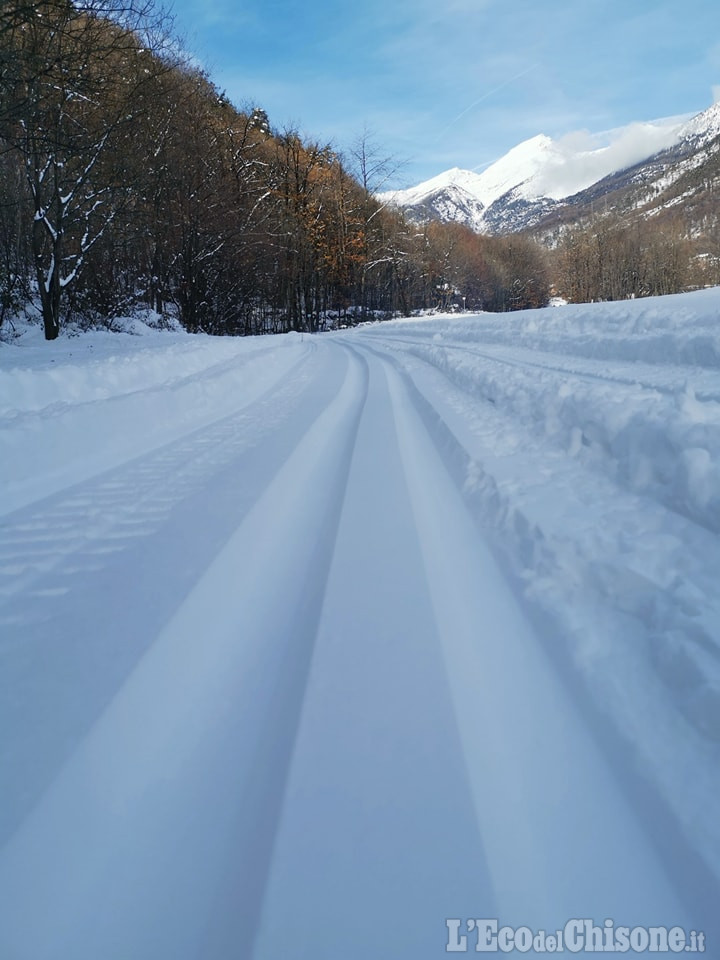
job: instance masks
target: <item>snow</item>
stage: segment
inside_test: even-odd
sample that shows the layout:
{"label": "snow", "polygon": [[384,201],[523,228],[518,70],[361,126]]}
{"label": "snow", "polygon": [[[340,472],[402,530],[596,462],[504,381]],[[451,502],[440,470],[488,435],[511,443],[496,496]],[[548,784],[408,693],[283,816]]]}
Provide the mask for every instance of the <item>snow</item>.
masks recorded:
{"label": "snow", "polygon": [[613,173],[623,170],[689,138],[698,138],[698,145],[706,144],[720,133],[720,105],[716,104],[689,120],[685,117],[674,117],[646,122],[636,122],[612,130],[596,133],[583,130],[570,133],[555,140],[544,134],[540,134],[520,143],[479,173],[453,168],[411,188],[382,194],[382,198],[401,206],[414,206],[442,190],[458,189],[487,208],[511,191],[517,199],[534,200],[543,197],[558,201],[572,196]]}
{"label": "snow", "polygon": [[554,145],[552,140],[544,135],[539,135],[525,141],[513,148],[504,156],[488,167],[480,176],[483,202],[488,206],[512,189],[521,185],[526,185],[522,190],[523,195],[528,183],[532,181],[548,164],[553,162]]}
{"label": "snow", "polygon": [[0,956],[21,960],[225,960],[229,957],[435,958],[445,955],[447,917],[498,917],[502,923],[554,930],[573,917],[701,930],[717,943],[716,903],[720,885],[720,649],[720,333],[720,288],[680,296],[494,315],[417,317],[312,337],[218,339],[179,333],[93,334],[46,343],[30,336],[0,346],[0,731]]}
{"label": "snow", "polygon": [[[266,339],[190,338],[183,334],[153,333],[143,336],[96,333],[62,341],[50,352],[43,341],[1,344],[0,429],[3,439],[1,474],[3,499],[0,510],[8,511],[158,446],[237,409],[239,400],[252,399],[267,388],[307,351],[298,338],[270,343]],[[262,368],[251,363],[254,354],[261,351],[266,361]],[[143,431],[130,428],[133,423],[143,423]]]}
{"label": "snow", "polygon": [[681,129],[680,134],[682,139],[698,139],[698,147],[706,145],[711,140],[720,135],[720,102],[716,102],[710,108],[689,120]]}

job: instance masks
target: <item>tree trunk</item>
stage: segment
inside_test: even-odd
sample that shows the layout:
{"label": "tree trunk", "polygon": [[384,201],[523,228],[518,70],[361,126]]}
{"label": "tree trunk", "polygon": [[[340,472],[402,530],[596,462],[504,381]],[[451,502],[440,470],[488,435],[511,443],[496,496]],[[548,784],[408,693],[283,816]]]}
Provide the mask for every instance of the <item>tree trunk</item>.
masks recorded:
{"label": "tree trunk", "polygon": [[45,340],[50,341],[58,338],[60,327],[60,286],[57,277],[54,275],[50,282],[50,290],[46,289],[44,282],[41,277],[39,280]]}
{"label": "tree trunk", "polygon": [[43,258],[42,237],[43,229],[40,223],[36,221],[34,225],[33,236],[33,250],[35,258],[35,274],[40,295],[45,339],[49,341],[58,338],[60,327],[60,313],[61,291],[59,268],[61,253],[60,232],[55,238],[51,246],[52,254],[50,267],[46,269],[42,262]]}

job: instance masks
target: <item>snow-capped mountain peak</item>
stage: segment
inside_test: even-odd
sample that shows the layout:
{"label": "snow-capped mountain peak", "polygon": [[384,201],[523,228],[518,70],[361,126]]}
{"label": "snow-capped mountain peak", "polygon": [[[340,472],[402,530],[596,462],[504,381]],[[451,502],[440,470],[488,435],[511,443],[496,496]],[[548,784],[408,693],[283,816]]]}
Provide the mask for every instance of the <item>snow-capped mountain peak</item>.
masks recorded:
{"label": "snow-capped mountain peak", "polygon": [[498,199],[514,188],[533,181],[548,165],[553,163],[555,144],[548,136],[541,134],[520,143],[488,167],[479,176],[479,195],[485,206],[489,206]]}
{"label": "snow-capped mountain peak", "polygon": [[481,177],[473,172],[455,167],[415,186],[404,190],[394,191],[381,195],[402,205],[409,204],[413,205],[424,201],[439,191],[444,190],[452,186],[458,186],[479,199]]}
{"label": "snow-capped mountain peak", "polygon": [[556,204],[566,201],[611,175],[630,168],[662,152],[685,142],[706,142],[720,134],[720,104],[716,104],[691,120],[686,116],[632,124],[596,135],[580,130],[555,140],[543,133],[523,141],[480,172],[452,168],[412,188],[383,194],[381,198],[404,208],[417,220],[433,218],[462,222],[479,231],[495,232],[530,225]]}
{"label": "snow-capped mountain peak", "polygon": [[680,129],[680,138],[685,140],[699,138],[704,143],[720,135],[720,101],[715,103],[709,108],[691,119]]}
{"label": "snow-capped mountain peak", "polygon": [[547,165],[553,149],[553,140],[542,134],[525,141],[515,147],[480,173],[454,167],[412,188],[386,193],[382,197],[402,206],[414,206],[423,203],[440,192],[454,188],[460,188],[484,207],[488,207],[507,192],[538,175]]}

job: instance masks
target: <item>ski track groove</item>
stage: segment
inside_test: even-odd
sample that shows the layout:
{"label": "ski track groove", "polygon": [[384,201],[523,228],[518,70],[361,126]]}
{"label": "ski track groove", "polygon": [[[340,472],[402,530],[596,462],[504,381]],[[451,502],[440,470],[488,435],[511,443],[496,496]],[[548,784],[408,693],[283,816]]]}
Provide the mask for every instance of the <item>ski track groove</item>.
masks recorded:
{"label": "ski track groove", "polygon": [[[210,430],[263,400],[271,398],[278,385],[287,380],[308,381],[304,366],[312,370],[316,344],[308,344],[294,350],[286,363],[283,348],[266,349],[217,364],[192,375],[132,391],[119,392],[98,398],[50,405],[58,419],[53,428],[54,443],[39,446],[31,440],[37,428],[43,426],[39,436],[47,437],[47,408],[14,412],[14,422],[0,424],[0,440],[6,448],[6,474],[11,506],[0,504],[0,520],[50,499],[47,492],[54,489],[53,497],[64,497],[68,491],[150,455],[159,454],[173,444]],[[129,419],[147,416],[148,409],[154,411],[143,428],[118,444],[97,434],[96,420],[110,437]],[[24,437],[35,469],[13,470],[14,443],[17,437]],[[65,447],[65,461],[60,469],[54,447]],[[258,362],[267,375],[259,377],[253,375]],[[78,426],[89,433],[91,440],[78,436]],[[243,379],[243,370],[248,370],[247,383]]]}
{"label": "ski track groove", "polygon": [[[645,829],[651,846],[656,850],[674,889],[690,915],[712,916],[720,891],[720,884],[701,856],[689,849],[687,839],[671,806],[648,777],[636,746],[627,737],[626,732],[615,725],[569,653],[547,639],[563,627],[551,622],[545,622],[545,629],[537,632],[537,644],[561,681],[566,695],[573,703],[581,723],[586,724],[592,740],[618,778],[626,800]],[[494,547],[493,556],[519,606],[530,619],[542,624],[546,618],[543,613],[538,617],[533,603],[526,599],[526,586],[514,561],[500,544],[493,542],[484,526],[484,513],[466,482],[475,460],[447,423],[428,395],[421,390],[404,364],[404,358],[363,343],[363,349],[393,370],[402,388],[406,401],[416,414],[425,435],[451,479],[454,491],[479,539]],[[433,368],[434,372],[462,392],[466,392],[447,377],[444,371]],[[713,646],[708,650],[714,658],[718,656],[718,647]],[[701,638],[691,637],[700,645],[707,649]],[[428,360],[413,355],[416,360],[428,365]],[[678,520],[695,525],[680,514]]]}
{"label": "ski track groove", "polygon": [[[191,495],[250,444],[259,442],[261,434],[256,425],[263,424],[263,432],[278,419],[277,408],[287,409],[306,381],[306,374],[297,375],[298,361],[280,391],[274,383],[259,397],[242,406],[235,412],[203,427],[192,429],[184,436],[98,476],[0,517],[0,564],[11,566],[18,559],[25,562],[22,574],[14,577],[5,567],[6,580],[0,581],[0,596],[10,597],[25,588],[35,579],[56,568],[89,541],[96,544],[104,539],[115,539],[121,542],[108,550],[121,550],[123,542],[133,539],[133,527],[140,537],[160,527],[177,503]],[[87,518],[97,518],[97,523],[91,531],[87,530]]]}
{"label": "ski track groove", "polygon": [[[24,656],[0,677],[0,729],[23,729],[27,741],[21,755],[9,739],[0,745],[0,760],[8,775],[26,783],[26,790],[4,804],[0,818],[0,842],[10,834],[31,797],[38,794],[68,755],[69,746],[91,725],[113,692],[106,687],[108,675],[120,684],[207,565],[262,494],[264,485],[292,452],[284,446],[284,434],[298,417],[316,417],[326,401],[307,393],[316,385],[307,372],[296,367],[283,383],[235,413],[96,478],[0,519],[0,650],[22,647]],[[237,496],[218,500],[226,508],[207,518],[206,542],[193,543],[193,554],[171,582],[162,577],[174,550],[188,550],[182,528],[197,510],[208,512],[203,493],[212,479],[240,473],[246,460],[264,456],[269,461],[257,487],[239,488]],[[126,590],[146,605],[144,632],[124,633]],[[116,568],[125,577],[128,553],[135,558],[133,578],[108,597],[106,583]],[[72,683],[67,692],[40,680],[52,669]],[[84,572],[87,598],[80,621],[77,616],[78,572]],[[315,352],[312,369],[325,371],[329,391],[335,389],[332,372]],[[105,659],[106,686],[96,687],[91,668]],[[161,540],[166,529],[177,529],[168,549]],[[72,690],[72,707],[65,701]]]}
{"label": "ski track groove", "polygon": [[91,407],[98,402],[112,403],[142,396],[151,397],[171,391],[177,391],[187,386],[195,386],[199,377],[206,381],[222,377],[229,373],[235,375],[248,365],[265,359],[283,348],[270,346],[212,363],[198,371],[138,388],[134,388],[121,392],[79,401],[58,401],[20,411],[16,410],[0,413],[0,429],[9,425],[14,426],[38,418],[54,418],[64,415],[70,411]]}
{"label": "ski track groove", "polygon": [[[448,684],[466,776],[472,786],[481,851],[474,854],[476,884],[486,908],[525,923],[551,926],[565,915],[584,915],[595,891],[592,877],[581,880],[571,863],[593,862],[608,844],[616,844],[619,864],[629,841],[638,861],[615,877],[613,915],[632,903],[636,916],[660,916],[663,908],[677,917],[686,910],[655,845],[659,838],[641,828],[642,802],[619,785],[612,751],[604,752],[595,739],[592,723],[598,720],[565,692],[559,696],[557,744],[536,744],[532,711],[543,712],[543,699],[554,684],[564,690],[553,661],[525,625],[515,595],[481,541],[457,475],[445,468],[453,440],[441,417],[395,361],[362,344],[373,377],[381,370],[391,394],[387,416],[395,422],[407,498],[412,506],[425,575],[425,591],[432,597],[438,644],[446,670],[436,673],[434,693]],[[436,956],[432,931],[422,928],[398,937],[389,934],[386,916],[366,890],[362,895],[369,927],[383,931],[383,940],[362,928],[345,942],[349,919],[329,887],[323,883],[296,907],[280,918],[289,891],[296,889],[308,853],[296,838],[306,832],[302,816],[293,809],[312,788],[305,783],[313,774],[313,743],[332,720],[323,716],[323,700],[328,700],[328,690],[314,674],[331,655],[326,647],[310,671],[308,728],[300,731],[300,753],[284,831],[280,833],[280,854],[269,901],[265,905],[266,923],[253,960],[276,957],[280,944],[301,940],[309,955],[344,956],[352,960],[379,955],[382,950],[401,957],[403,946],[415,958]],[[510,609],[520,638],[514,668],[499,668],[482,645],[497,607],[500,624]],[[568,800],[548,772],[561,770],[568,763],[600,769],[601,800],[583,793],[584,775],[580,775],[577,796]],[[576,835],[570,851],[565,819],[554,816],[562,804],[600,823],[610,808],[609,822],[621,828],[615,836],[601,826],[589,837]],[[502,757],[492,742],[494,728],[512,731],[525,765],[533,753],[532,772],[520,771],[513,757]],[[553,857],[568,859],[567,876],[543,893],[543,862],[548,853],[548,836]],[[320,876],[324,874],[327,841],[315,826],[310,838]],[[541,811],[525,805],[533,784],[541,783]],[[446,523],[451,543],[465,542],[466,549],[445,557]],[[425,839],[428,869],[440,875],[429,837]],[[656,878],[652,893],[642,890],[643,870],[650,870]],[[473,826],[458,826],[466,840],[466,853],[473,848]],[[338,796],[354,795],[352,775],[335,772],[348,779]],[[324,915],[334,918],[325,928],[312,907],[321,902]],[[508,805],[512,806],[510,821],[518,835],[511,841],[507,831]],[[493,584],[490,593],[478,593],[485,573]],[[531,704],[526,715],[514,702],[524,699]],[[389,840],[387,857],[392,864],[398,856]],[[563,754],[566,738],[571,747],[569,759]],[[375,673],[384,672],[381,660],[377,660]],[[393,908],[402,913],[402,896]],[[367,763],[359,750],[357,764]],[[402,793],[400,783],[390,794]],[[378,812],[378,824],[388,815]],[[455,442],[458,462],[463,456]],[[322,941],[314,932],[323,928]]]}
{"label": "ski track groove", "polygon": [[[230,941],[237,957],[249,957],[301,706],[358,424],[367,393],[366,363],[338,344],[324,354],[328,373],[344,366],[341,382],[328,385],[318,370],[313,385],[316,392],[303,435],[288,448],[239,526],[127,677],[25,820],[7,841],[0,864],[0,892],[13,929],[0,931],[13,955],[31,960],[77,956],[77,930],[94,918],[83,934],[83,956],[119,960],[135,957],[226,957]],[[251,601],[264,578],[280,575],[287,584],[285,602]],[[163,887],[167,898],[184,904],[170,925],[153,909],[155,892]],[[43,912],[43,924],[23,930],[23,907],[29,896]],[[137,881],[108,909],[118,877],[130,875]],[[230,608],[218,622],[206,622],[219,597],[231,597]],[[235,563],[248,558],[254,545],[254,565],[236,583]],[[67,863],[72,863],[76,887],[69,894],[66,889]],[[146,843],[151,837],[157,856],[148,863]],[[197,834],[192,825],[202,810],[204,826]],[[186,836],[189,850],[176,843],[178,830]],[[156,703],[158,684],[166,688],[166,699]]]}
{"label": "ski track groove", "polygon": [[[252,960],[270,960],[281,954],[286,943],[299,943],[301,956],[343,957],[358,960],[373,956],[412,956],[415,960],[436,955],[443,934],[432,911],[471,910],[478,899],[489,906],[492,896],[442,656],[428,599],[428,586],[410,508],[384,365],[370,351],[350,346],[368,364],[371,390],[362,418],[330,570],[269,879]],[[393,922],[403,911],[419,919],[410,932]],[[309,855],[315,866],[315,880],[307,882],[302,878]],[[363,904],[363,923],[359,928],[356,904]],[[362,591],[354,586],[358,573],[362,579]]]}

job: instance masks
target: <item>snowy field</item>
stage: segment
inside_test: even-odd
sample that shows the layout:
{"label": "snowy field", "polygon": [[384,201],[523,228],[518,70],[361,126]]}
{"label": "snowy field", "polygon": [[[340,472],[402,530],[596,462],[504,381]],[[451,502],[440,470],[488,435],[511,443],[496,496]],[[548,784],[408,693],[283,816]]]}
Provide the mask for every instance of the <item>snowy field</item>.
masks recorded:
{"label": "snowy field", "polygon": [[445,316],[378,324],[332,334],[237,340],[164,333],[87,335],[46,344],[33,333],[0,347],[0,958],[12,960],[427,960],[446,956],[453,917],[475,951],[468,917],[554,932],[572,918],[705,931],[710,958],[720,953],[720,288],[677,297],[461,318]]}

